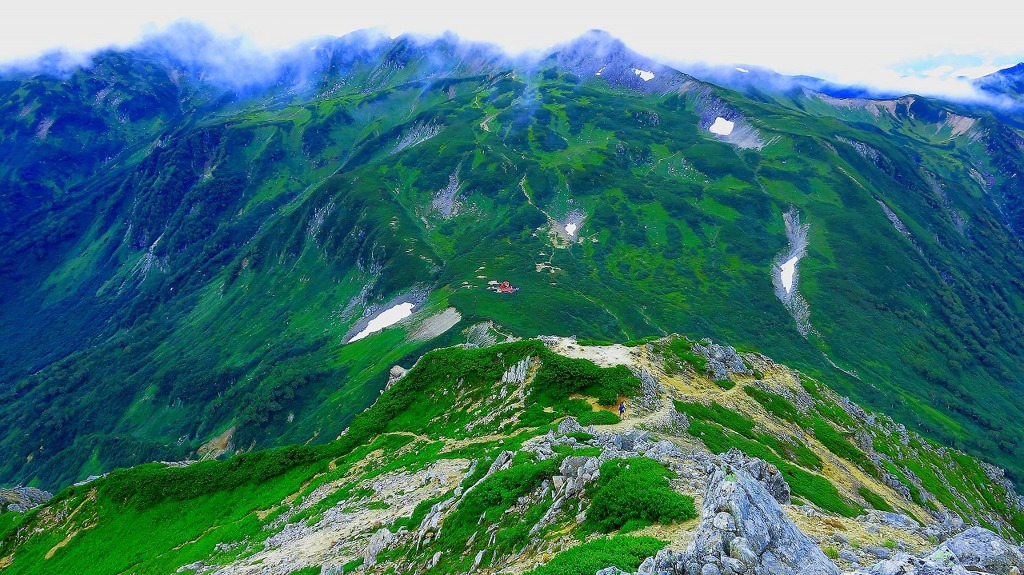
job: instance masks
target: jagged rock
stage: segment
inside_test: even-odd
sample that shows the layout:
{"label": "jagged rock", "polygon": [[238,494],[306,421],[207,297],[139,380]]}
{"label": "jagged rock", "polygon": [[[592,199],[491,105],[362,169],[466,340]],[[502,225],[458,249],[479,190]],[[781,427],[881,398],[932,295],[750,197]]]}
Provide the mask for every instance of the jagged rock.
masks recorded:
{"label": "jagged rock", "polygon": [[883,511],[871,510],[869,512],[870,517],[870,521],[892,526],[909,531],[915,531],[920,528],[919,524],[911,518],[902,514]]}
{"label": "jagged rock", "polygon": [[660,396],[661,385],[652,374],[641,368],[637,369],[633,369],[633,373],[641,382],[641,393],[631,400],[631,407],[640,414],[649,413],[659,408],[662,403]]}
{"label": "jagged rock", "polygon": [[971,571],[983,571],[999,575],[1009,575],[1012,569],[1024,570],[1024,555],[1019,548],[1007,542],[994,533],[982,527],[972,527],[939,545],[928,558],[937,561],[949,559]]}
{"label": "jagged rock", "polygon": [[476,555],[472,566],[470,572],[476,571],[479,567],[485,554],[486,550],[480,550]]}
{"label": "jagged rock", "polygon": [[885,473],[882,478],[883,482],[898,493],[905,499],[912,502],[912,496],[909,489],[896,475],[889,473]]}
{"label": "jagged rock", "polygon": [[530,358],[525,358],[507,369],[502,376],[501,383],[520,385],[525,382],[530,364],[533,360]]}
{"label": "jagged rock", "polygon": [[389,374],[389,379],[386,385],[386,389],[391,387],[395,383],[407,374],[409,370],[406,369],[396,364],[390,369]]}
{"label": "jagged rock", "polygon": [[940,541],[944,541],[955,535],[964,531],[964,523],[963,519],[953,513],[939,512],[930,512],[936,520],[923,529],[923,535]]}
{"label": "jagged rock", "polygon": [[669,457],[681,456],[682,454],[678,447],[670,441],[663,440],[656,443],[644,452],[644,456],[656,460],[663,459]]}
{"label": "jagged rock", "polygon": [[511,463],[514,456],[514,452],[505,450],[501,452],[490,467],[486,475],[487,476],[507,468]]}
{"label": "jagged rock", "polygon": [[558,435],[565,435],[569,433],[573,433],[582,431],[581,427],[576,419],[572,417],[567,417],[560,422],[557,431]]}
{"label": "jagged rock", "polygon": [[[770,476],[778,473],[777,469],[764,467],[754,460],[727,456],[722,458],[722,466],[714,472],[706,490],[700,521],[694,537],[681,562],[686,566],[699,566],[701,575],[721,573],[721,565],[736,573],[787,575],[838,575],[838,569],[807,536],[803,534],[785,514],[763,480],[756,479],[748,469]],[[686,573],[694,573],[696,569],[686,568]],[[675,573],[683,573],[676,568]]]}
{"label": "jagged rock", "polygon": [[748,457],[736,448],[732,448],[727,453],[720,456],[723,461],[734,468],[742,469],[763,485],[777,502],[781,504],[789,504],[791,500],[790,489],[781,472],[773,465],[760,459]]}

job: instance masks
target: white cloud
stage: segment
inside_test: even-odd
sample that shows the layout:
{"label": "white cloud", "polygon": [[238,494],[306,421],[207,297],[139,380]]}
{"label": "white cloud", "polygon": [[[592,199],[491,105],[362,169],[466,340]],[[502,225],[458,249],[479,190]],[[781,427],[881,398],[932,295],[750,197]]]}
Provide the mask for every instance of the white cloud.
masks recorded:
{"label": "white cloud", "polygon": [[[671,62],[703,62],[731,65],[757,64],[783,73],[814,75],[839,82],[899,86],[919,85],[917,75],[935,85],[939,79],[990,71],[997,64],[1008,65],[1024,59],[1019,23],[1024,20],[1024,5],[999,0],[975,0],[968,6],[866,0],[859,2],[720,0],[716,2],[668,2],[644,0],[616,3],[558,3],[551,0],[523,0],[511,3],[457,0],[435,0],[431,2],[320,2],[297,0],[271,5],[229,3],[216,0],[151,1],[95,0],[85,3],[51,0],[37,0],[7,8],[0,24],[0,61],[30,57],[57,46],[79,51],[134,42],[145,28],[160,29],[183,17],[204,23],[219,33],[249,36],[256,45],[278,49],[311,37],[343,34],[361,28],[380,26],[393,35],[409,31],[436,34],[450,29],[465,38],[493,42],[513,51],[545,48],[593,28],[605,29],[638,51]],[[948,70],[935,66],[911,75],[900,65],[945,54],[979,56],[987,62]]]}

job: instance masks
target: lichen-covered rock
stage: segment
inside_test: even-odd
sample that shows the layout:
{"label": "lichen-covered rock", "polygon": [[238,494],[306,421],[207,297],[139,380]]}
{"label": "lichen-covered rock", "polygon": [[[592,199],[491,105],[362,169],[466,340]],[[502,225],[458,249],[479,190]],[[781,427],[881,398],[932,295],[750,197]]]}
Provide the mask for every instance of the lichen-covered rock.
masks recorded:
{"label": "lichen-covered rock", "polygon": [[682,556],[666,557],[671,563],[658,568],[675,574],[717,573],[723,575],[838,575],[838,569],[807,536],[803,534],[785,514],[763,481],[753,476],[750,470],[772,478],[779,470],[759,465],[756,460],[727,455],[721,458],[721,466],[714,471],[705,494],[700,521],[691,544]]}
{"label": "lichen-covered rock", "polygon": [[869,567],[854,571],[851,575],[969,575],[968,571],[958,564],[944,561],[937,561],[927,558],[914,557],[906,553],[898,553],[893,557],[879,562]]}
{"label": "lichen-covered rock", "polygon": [[993,532],[981,527],[972,527],[939,545],[929,558],[936,561],[943,560],[952,561],[972,571],[983,571],[999,575],[1009,575],[1014,568],[1024,572],[1024,555],[1018,547],[1007,542]]}

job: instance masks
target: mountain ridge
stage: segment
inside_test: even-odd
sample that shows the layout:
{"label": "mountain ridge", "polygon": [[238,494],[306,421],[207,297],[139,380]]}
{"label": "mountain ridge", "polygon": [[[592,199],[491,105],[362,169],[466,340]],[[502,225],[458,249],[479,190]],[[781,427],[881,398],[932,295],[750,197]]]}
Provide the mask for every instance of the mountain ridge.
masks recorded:
{"label": "mountain ridge", "polygon": [[[722,338],[789,359],[878,407],[887,402],[900,419],[949,444],[987,454],[1017,473],[1019,411],[1009,399],[1020,384],[1021,359],[1011,343],[1020,332],[1022,250],[1018,128],[981,109],[917,97],[892,100],[839,99],[810,92],[753,99],[692,78],[611,43],[607,63],[588,48],[608,37],[591,35],[531,67],[504,59],[488,48],[402,38],[351,50],[320,48],[318,64],[280,74],[266,90],[231,92],[191,71],[136,54],[103,53],[102,63],[61,80],[32,77],[4,81],[1,149],[5,202],[20,219],[0,220],[4,349],[3,480],[56,487],[124,465],[193,456],[212,439],[229,434],[233,451],[332,438],[386,385],[390,368],[435,347],[473,340],[550,333],[620,339],[679,331]],[[413,317],[361,341],[348,341],[377,314],[416,293]],[[800,251],[787,229],[806,227],[807,251],[794,263],[795,291],[775,288],[781,265]],[[460,319],[441,333],[418,327],[451,307]],[[117,96],[129,87],[154,85],[144,105]],[[69,149],[89,158],[91,178],[68,168]],[[505,280],[521,289],[510,296],[487,288]],[[720,119],[732,127],[727,135],[710,130]]]}
{"label": "mountain ridge", "polygon": [[[336,441],[320,446],[297,446],[236,456],[226,461],[142,465],[63,490],[45,506],[0,526],[0,564],[11,573],[53,572],[242,573],[258,569],[266,573],[410,572],[491,572],[580,573],[611,567],[648,573],[652,562],[659,573],[697,573],[706,563],[751,572],[797,573],[799,569],[872,572],[885,562],[932,561],[945,570],[969,565],[1008,575],[1024,558],[1010,542],[1024,530],[1024,505],[1006,481],[994,481],[977,460],[933,444],[888,419],[867,412],[800,373],[757,353],[740,354],[730,347],[672,336],[620,345],[591,345],[568,338],[548,337],[479,348],[460,346],[431,351],[400,377]],[[629,397],[624,419],[611,413],[619,397]],[[937,547],[955,551],[952,559],[932,551]]]}

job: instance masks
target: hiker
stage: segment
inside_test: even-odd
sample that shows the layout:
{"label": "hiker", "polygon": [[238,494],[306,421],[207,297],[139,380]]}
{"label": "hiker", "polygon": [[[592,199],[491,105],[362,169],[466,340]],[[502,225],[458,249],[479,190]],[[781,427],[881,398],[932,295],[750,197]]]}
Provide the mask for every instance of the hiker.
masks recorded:
{"label": "hiker", "polygon": [[624,401],[621,401],[619,405],[618,412],[619,410],[619,416],[622,417],[624,416],[626,410],[626,406]]}

